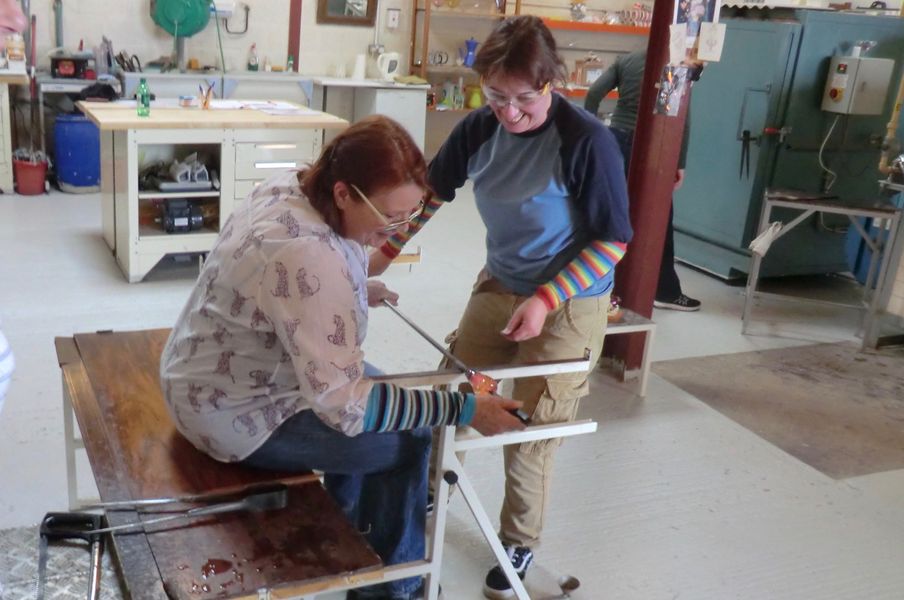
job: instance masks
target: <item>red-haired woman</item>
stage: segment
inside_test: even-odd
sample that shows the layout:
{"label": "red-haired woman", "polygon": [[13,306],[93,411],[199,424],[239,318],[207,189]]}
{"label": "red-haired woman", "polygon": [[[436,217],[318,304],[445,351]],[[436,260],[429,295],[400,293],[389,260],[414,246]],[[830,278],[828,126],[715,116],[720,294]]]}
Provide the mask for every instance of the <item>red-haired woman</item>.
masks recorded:
{"label": "red-haired woman", "polygon": [[[486,435],[524,427],[509,411],[521,404],[496,397],[450,392],[410,390],[368,379],[362,349],[369,307],[397,296],[378,283],[367,281],[367,246],[379,246],[421,214],[427,188],[425,159],[403,127],[384,117],[371,117],[355,124],[333,139],[310,169],[278,175],[255,190],[228,219],[169,338],[161,362],[161,378],[167,404],[180,432],[202,451],[223,462],[239,462],[262,469],[324,471],[326,486],[387,565],[423,559],[430,426],[468,423]],[[406,579],[349,592],[349,598],[413,599],[422,581]]]}

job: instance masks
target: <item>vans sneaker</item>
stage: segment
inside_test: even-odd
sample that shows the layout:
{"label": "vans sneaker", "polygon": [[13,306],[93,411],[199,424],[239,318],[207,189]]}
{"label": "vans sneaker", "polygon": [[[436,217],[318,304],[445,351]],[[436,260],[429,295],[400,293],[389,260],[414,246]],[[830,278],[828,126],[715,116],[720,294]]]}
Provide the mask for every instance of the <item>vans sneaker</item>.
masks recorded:
{"label": "vans sneaker", "polygon": [[689,297],[682,293],[678,298],[670,301],[654,300],[654,307],[658,308],[690,312],[698,311],[701,307],[701,301]]}
{"label": "vans sneaker", "polygon": [[[516,597],[514,591],[511,587],[507,578],[501,567],[497,565],[488,572],[484,583],[483,592],[486,597],[495,600],[503,600]],[[523,580],[529,567],[533,561],[533,554],[530,548],[522,546],[512,546],[504,545],[507,554],[519,578]]]}

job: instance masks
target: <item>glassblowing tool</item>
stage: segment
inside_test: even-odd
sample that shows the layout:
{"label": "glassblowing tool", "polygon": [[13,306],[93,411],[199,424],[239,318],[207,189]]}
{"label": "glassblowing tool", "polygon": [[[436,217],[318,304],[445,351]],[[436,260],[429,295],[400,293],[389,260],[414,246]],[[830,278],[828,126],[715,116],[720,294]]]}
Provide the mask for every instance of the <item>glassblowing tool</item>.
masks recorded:
{"label": "glassblowing tool", "polygon": [[475,393],[482,394],[492,394],[496,393],[498,386],[498,382],[494,379],[478,372],[471,368],[455,356],[441,344],[434,339],[410,319],[389,302],[383,298],[382,303],[389,308],[435,348],[457,368],[465,374]]}
{"label": "glassblowing tool", "polygon": [[[251,493],[235,500],[202,506],[151,519],[91,530],[92,535],[121,532],[135,533],[142,532],[149,525],[190,518],[196,518],[230,512],[241,511],[247,511],[260,512],[285,508],[288,503],[288,487],[283,484],[275,484],[267,487],[261,486]],[[61,529],[56,533],[61,534],[75,535],[78,530]]]}
{"label": "glassblowing tool", "polygon": [[[383,298],[382,303],[389,308],[435,348],[457,368],[464,373],[476,394],[496,394],[498,387],[498,382],[494,379],[471,368],[453,354],[443,345],[438,342],[389,302]],[[530,418],[526,413],[520,410],[509,411],[525,424],[529,424]]]}

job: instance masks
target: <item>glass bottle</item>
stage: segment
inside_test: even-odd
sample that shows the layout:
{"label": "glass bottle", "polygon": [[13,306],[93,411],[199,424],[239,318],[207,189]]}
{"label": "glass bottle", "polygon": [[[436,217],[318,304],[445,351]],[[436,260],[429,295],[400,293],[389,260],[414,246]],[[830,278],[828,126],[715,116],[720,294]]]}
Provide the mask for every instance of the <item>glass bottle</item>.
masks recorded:
{"label": "glass bottle", "polygon": [[250,48],[247,65],[247,71],[259,71],[259,61],[256,47],[256,43],[253,43]]}
{"label": "glass bottle", "polygon": [[141,117],[148,117],[150,114],[150,92],[145,78],[141,78],[136,92],[137,108],[137,114]]}

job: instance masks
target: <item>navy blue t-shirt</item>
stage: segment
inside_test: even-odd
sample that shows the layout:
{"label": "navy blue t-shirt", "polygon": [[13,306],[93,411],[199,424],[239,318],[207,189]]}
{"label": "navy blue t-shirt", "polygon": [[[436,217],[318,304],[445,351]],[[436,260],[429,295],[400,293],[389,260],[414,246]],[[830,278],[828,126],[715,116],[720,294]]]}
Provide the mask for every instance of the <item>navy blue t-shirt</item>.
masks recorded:
{"label": "navy blue t-shirt", "polygon": [[[478,210],[487,228],[487,268],[491,274],[513,292],[527,296],[554,277],[593,240],[628,243],[632,237],[622,156],[616,141],[610,131],[588,112],[554,93],[547,120],[538,128],[525,133],[513,134],[504,129],[488,106],[474,111],[458,124],[429,166],[429,183],[439,199],[450,201],[468,178],[472,181]],[[614,276],[612,271],[578,296],[602,295],[611,289]]]}

